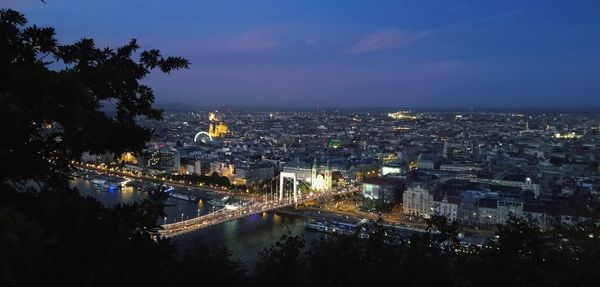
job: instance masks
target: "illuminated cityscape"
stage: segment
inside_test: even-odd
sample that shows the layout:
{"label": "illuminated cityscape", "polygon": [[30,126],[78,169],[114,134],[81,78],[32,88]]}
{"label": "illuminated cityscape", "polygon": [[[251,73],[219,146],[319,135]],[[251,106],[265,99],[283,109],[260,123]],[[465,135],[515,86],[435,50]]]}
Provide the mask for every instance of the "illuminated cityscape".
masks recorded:
{"label": "illuminated cityscape", "polygon": [[[439,215],[460,225],[459,237],[463,247],[484,246],[488,240],[493,240],[499,226],[515,217],[532,220],[540,230],[552,230],[559,225],[570,225],[593,217],[592,210],[580,207],[583,199],[591,206],[600,200],[600,168],[597,163],[600,156],[600,115],[594,114],[489,112],[473,110],[452,112],[410,111],[397,112],[324,110],[318,111],[260,111],[230,110],[222,115],[230,120],[226,135],[214,137],[197,130],[224,123],[216,119],[212,111],[166,111],[167,121],[140,120],[140,124],[157,132],[140,155],[124,154],[120,165],[111,161],[109,156],[82,159],[78,174],[92,176],[102,171],[130,182],[124,185],[144,186],[144,182],[158,182],[172,187],[170,194],[177,206],[190,202],[208,206],[211,211],[206,213],[173,215],[164,218],[160,235],[173,240],[207,234],[217,226],[234,224],[249,225],[254,215],[273,212],[282,216],[302,216],[301,234],[357,235],[364,240],[370,238],[368,220],[382,219],[394,238],[406,238],[427,232],[427,222]],[[253,230],[254,236],[263,236],[261,230]],[[208,140],[198,145],[200,135]],[[98,185],[102,194],[107,185]],[[214,178],[224,179],[215,185]]]}
{"label": "illuminated cityscape", "polygon": [[599,286],[600,256],[600,1],[401,1],[289,0],[227,1],[142,1],[0,0],[0,190],[0,286],[267,286]]}
{"label": "illuminated cityscape", "polygon": [[[198,135],[196,131],[203,125],[224,124],[211,112],[168,112],[169,121],[142,121],[143,125],[158,131],[143,153],[136,158],[128,152],[122,158],[125,162],[122,169],[161,176],[175,176],[183,174],[208,176],[214,174],[227,179],[232,186],[248,192],[249,198],[278,190],[279,173],[293,175],[302,194],[355,187],[360,190],[351,201],[355,203],[352,209],[345,208],[344,215],[351,211],[357,220],[374,211],[382,212],[394,222],[419,224],[419,219],[439,214],[458,220],[466,227],[488,229],[515,216],[537,218],[541,228],[550,227],[558,221],[569,221],[586,213],[571,204],[573,196],[587,196],[588,200],[599,200],[600,169],[597,164],[600,118],[596,115],[482,112],[402,112],[403,117],[389,117],[396,113],[327,111],[315,112],[262,112],[230,111],[226,115],[232,121],[230,136],[214,138],[209,145],[197,145]],[[111,164],[105,156],[88,162]]]}

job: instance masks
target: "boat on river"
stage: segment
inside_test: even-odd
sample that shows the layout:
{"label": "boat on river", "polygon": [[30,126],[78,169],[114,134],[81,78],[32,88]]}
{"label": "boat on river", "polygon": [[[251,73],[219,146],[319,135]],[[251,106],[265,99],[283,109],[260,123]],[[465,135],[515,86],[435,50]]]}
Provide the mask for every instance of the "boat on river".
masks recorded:
{"label": "boat on river", "polygon": [[199,200],[200,198],[196,195],[189,193],[184,193],[176,191],[174,187],[170,186],[164,191],[169,194],[169,198],[170,197],[177,199],[189,201],[193,201],[195,202]]}
{"label": "boat on river", "polygon": [[191,194],[187,194],[176,192],[169,192],[169,195],[170,197],[182,200],[190,201],[194,201],[194,202],[199,200],[199,197],[195,195]]}
{"label": "boat on river", "polygon": [[209,201],[208,200],[208,204],[218,207],[225,207],[228,205],[227,202],[229,200],[229,196],[226,196],[221,199],[213,199]]}

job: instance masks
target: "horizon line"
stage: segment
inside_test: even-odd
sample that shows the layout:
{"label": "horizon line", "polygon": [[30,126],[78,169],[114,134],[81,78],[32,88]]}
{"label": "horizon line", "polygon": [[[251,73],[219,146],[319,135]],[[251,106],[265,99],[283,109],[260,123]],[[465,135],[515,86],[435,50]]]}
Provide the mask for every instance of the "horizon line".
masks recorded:
{"label": "horizon line", "polygon": [[354,110],[358,109],[373,110],[414,110],[497,110],[589,110],[598,110],[600,113],[600,106],[470,106],[437,107],[435,106],[372,106],[302,106],[280,105],[265,106],[243,105],[211,105],[187,104],[175,102],[169,103],[156,103],[153,105],[157,108],[174,108],[197,109],[283,109],[288,110],[292,109],[307,110]]}

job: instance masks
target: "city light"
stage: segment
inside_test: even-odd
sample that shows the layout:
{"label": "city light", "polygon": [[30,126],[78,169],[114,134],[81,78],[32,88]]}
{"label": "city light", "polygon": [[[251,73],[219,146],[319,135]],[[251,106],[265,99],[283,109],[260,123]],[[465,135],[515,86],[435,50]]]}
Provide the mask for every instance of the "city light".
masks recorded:
{"label": "city light", "polygon": [[389,112],[388,116],[394,119],[399,120],[413,120],[417,119],[417,117],[413,115],[410,114],[410,111],[398,111],[400,112],[390,113]]}
{"label": "city light", "polygon": [[575,132],[571,132],[569,133],[556,133],[554,134],[554,138],[561,139],[570,139],[581,138],[584,136],[582,135],[576,134]]}

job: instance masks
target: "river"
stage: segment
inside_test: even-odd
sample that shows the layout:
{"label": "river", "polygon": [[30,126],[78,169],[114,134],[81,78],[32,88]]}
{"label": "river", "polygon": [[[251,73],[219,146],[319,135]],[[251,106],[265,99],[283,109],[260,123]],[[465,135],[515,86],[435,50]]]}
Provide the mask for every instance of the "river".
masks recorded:
{"label": "river", "polygon": [[[303,235],[307,244],[323,235],[309,230],[305,230],[303,218],[278,212],[266,212],[261,214],[255,214],[248,217],[199,230],[174,238],[174,243],[181,249],[190,249],[199,244],[224,244],[232,253],[234,258],[242,261],[246,265],[252,265],[258,257],[259,252],[277,242],[282,235],[289,233],[293,235]],[[77,187],[82,195],[93,197],[105,206],[109,206],[121,203],[140,202],[148,195],[131,187],[127,187],[112,191],[99,191],[90,181],[80,178],[76,178],[72,181],[72,185]],[[164,210],[167,214],[166,223],[173,223],[182,219],[187,219],[212,212],[213,208],[206,199],[196,203],[173,198],[169,198],[166,203],[168,207]]]}

